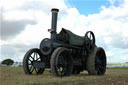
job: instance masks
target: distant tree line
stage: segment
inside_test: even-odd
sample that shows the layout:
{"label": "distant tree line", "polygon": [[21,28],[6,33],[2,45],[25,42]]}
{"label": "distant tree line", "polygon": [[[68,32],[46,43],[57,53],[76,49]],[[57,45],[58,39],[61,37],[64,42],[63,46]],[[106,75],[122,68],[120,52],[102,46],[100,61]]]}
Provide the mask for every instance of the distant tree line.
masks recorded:
{"label": "distant tree line", "polygon": [[6,59],[2,61],[2,64],[9,66],[13,64],[15,62],[11,59]]}

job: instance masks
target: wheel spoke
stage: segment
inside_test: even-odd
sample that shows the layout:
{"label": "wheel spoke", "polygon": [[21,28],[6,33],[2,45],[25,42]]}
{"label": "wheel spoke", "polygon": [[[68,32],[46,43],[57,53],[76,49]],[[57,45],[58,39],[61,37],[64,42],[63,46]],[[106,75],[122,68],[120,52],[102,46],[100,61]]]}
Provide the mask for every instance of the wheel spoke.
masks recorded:
{"label": "wheel spoke", "polygon": [[35,61],[35,57],[36,53],[34,52],[33,58]]}
{"label": "wheel spoke", "polygon": [[62,68],[61,75],[62,76],[63,76],[65,72]]}
{"label": "wheel spoke", "polygon": [[30,63],[28,63],[28,65],[33,65]]}
{"label": "wheel spoke", "polygon": [[32,62],[29,58],[28,61]]}
{"label": "wheel spoke", "polygon": [[32,72],[33,66],[30,66],[30,70],[29,68],[30,72]]}
{"label": "wheel spoke", "polygon": [[101,70],[105,69],[104,65],[100,65],[99,67]]}
{"label": "wheel spoke", "polygon": [[64,59],[64,56],[66,56],[66,54],[60,54],[62,55],[58,56],[57,61],[57,65],[56,63],[57,67],[58,71],[57,69],[59,76],[63,76],[65,72],[65,67],[66,69],[65,65],[66,63]]}
{"label": "wheel spoke", "polygon": [[30,58],[32,58],[34,61],[34,59],[31,55]]}
{"label": "wheel spoke", "polygon": [[29,58],[28,61],[28,65],[32,65],[32,62]]}
{"label": "wheel spoke", "polygon": [[37,61],[41,58],[37,58],[36,61]]}
{"label": "wheel spoke", "polygon": [[98,58],[96,56],[95,64],[97,65],[101,64],[98,62],[100,62]]}
{"label": "wheel spoke", "polygon": [[37,69],[35,67],[35,72],[38,73]]}
{"label": "wheel spoke", "polygon": [[36,52],[35,56],[35,60],[37,60],[37,58],[38,54]]}
{"label": "wheel spoke", "polygon": [[101,73],[101,72],[99,68],[97,74],[100,75]]}
{"label": "wheel spoke", "polygon": [[58,67],[57,70],[59,76],[61,76],[61,67]]}
{"label": "wheel spoke", "polygon": [[64,66],[63,70],[64,74],[67,70],[67,67],[66,69],[67,66]]}
{"label": "wheel spoke", "polygon": [[90,41],[91,39],[91,33],[89,33],[90,35]]}
{"label": "wheel spoke", "polygon": [[31,66],[34,68],[31,69],[31,73],[34,71],[35,67]]}

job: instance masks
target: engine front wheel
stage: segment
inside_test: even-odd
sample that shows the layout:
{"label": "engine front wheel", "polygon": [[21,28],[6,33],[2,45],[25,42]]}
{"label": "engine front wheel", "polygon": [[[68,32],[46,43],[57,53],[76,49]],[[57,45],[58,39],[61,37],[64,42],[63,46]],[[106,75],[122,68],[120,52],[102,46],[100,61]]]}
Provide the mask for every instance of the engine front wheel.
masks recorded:
{"label": "engine front wheel", "polygon": [[[23,62],[23,67],[25,74],[42,74],[44,72],[45,66],[44,67],[45,63],[43,60],[43,57],[45,56],[43,56],[38,48],[32,48],[34,49],[30,49],[29,52],[28,50],[24,57]],[[42,67],[36,67],[36,63],[38,65],[37,63],[42,63]]]}

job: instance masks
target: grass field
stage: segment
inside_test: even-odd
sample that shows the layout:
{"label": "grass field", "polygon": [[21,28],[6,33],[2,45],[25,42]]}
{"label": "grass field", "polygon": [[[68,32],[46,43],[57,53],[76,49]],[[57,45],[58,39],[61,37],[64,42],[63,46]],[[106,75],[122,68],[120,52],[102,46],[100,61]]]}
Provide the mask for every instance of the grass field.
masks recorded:
{"label": "grass field", "polygon": [[128,65],[128,63],[107,63],[107,65]]}
{"label": "grass field", "polygon": [[107,69],[106,74],[103,76],[93,76],[87,75],[89,74],[85,71],[86,72],[81,72],[80,74],[76,75],[71,75],[73,76],[58,78],[60,77],[55,77],[47,70],[41,75],[25,75],[23,71],[23,68],[21,67],[0,67],[0,85],[128,85],[128,68],[115,68]]}

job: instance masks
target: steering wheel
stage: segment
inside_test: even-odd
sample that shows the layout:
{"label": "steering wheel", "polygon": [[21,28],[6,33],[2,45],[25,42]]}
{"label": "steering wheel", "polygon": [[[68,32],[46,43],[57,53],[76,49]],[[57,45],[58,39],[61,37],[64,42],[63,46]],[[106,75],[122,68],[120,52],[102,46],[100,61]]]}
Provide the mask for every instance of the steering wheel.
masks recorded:
{"label": "steering wheel", "polygon": [[94,49],[95,45],[95,36],[93,32],[91,31],[87,31],[85,35],[85,36],[84,40],[85,38],[84,42],[85,40],[85,45],[86,49],[90,52]]}

